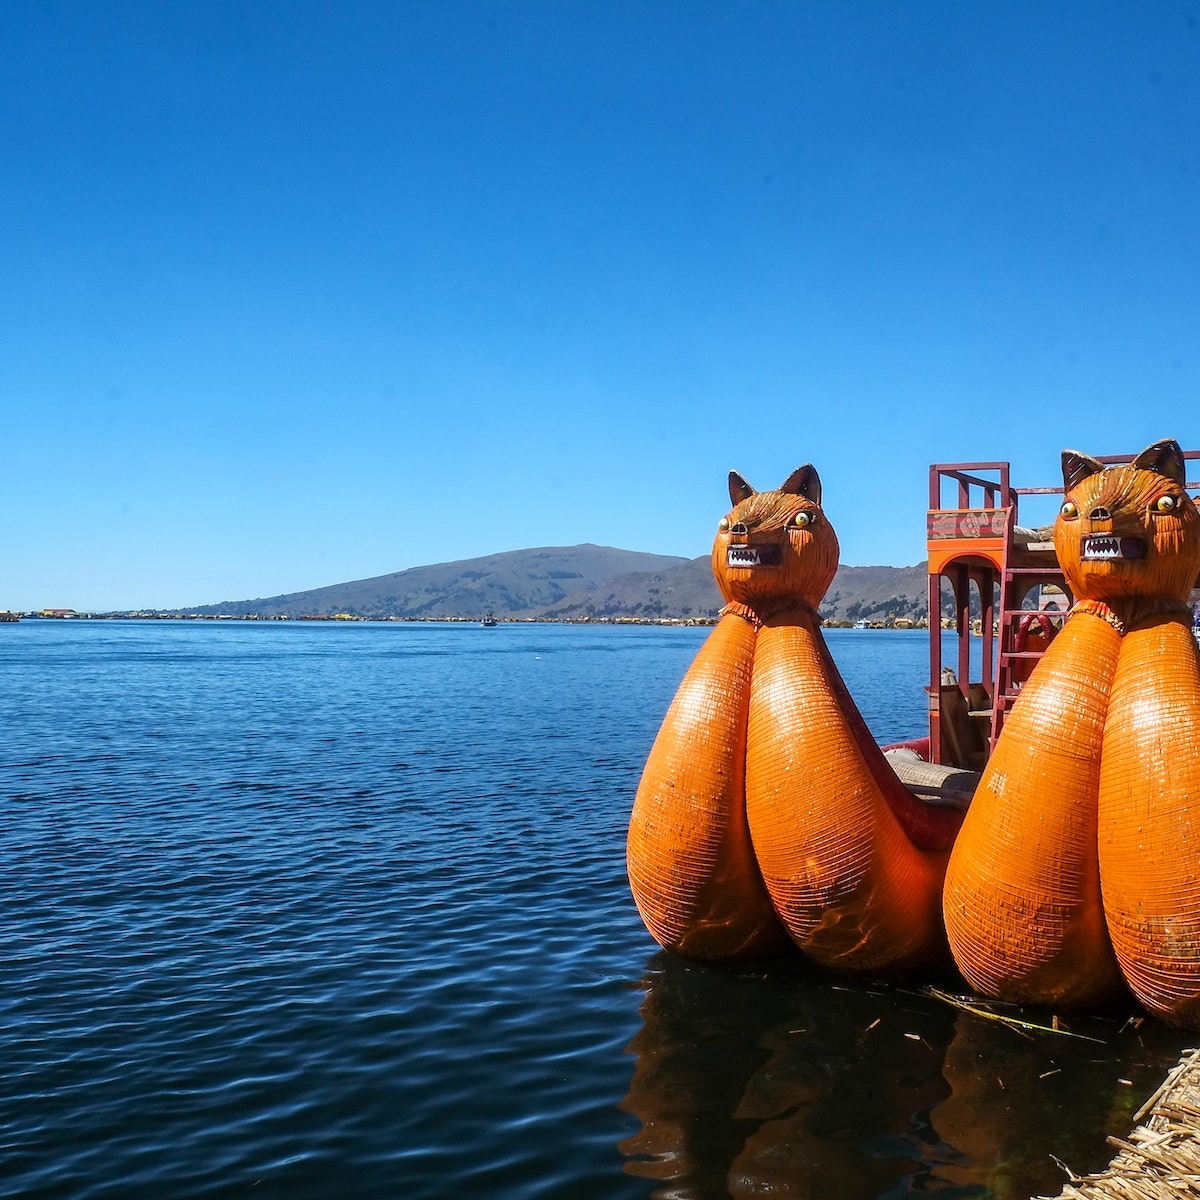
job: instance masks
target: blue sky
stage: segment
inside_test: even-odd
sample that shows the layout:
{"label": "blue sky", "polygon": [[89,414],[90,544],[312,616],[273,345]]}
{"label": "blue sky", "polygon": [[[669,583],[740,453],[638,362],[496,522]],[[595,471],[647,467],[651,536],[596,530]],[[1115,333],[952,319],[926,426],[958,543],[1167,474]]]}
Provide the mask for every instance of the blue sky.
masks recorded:
{"label": "blue sky", "polygon": [[806,460],[816,464],[847,564],[921,562],[929,462],[1009,459],[1019,485],[1056,483],[1061,449],[1133,453],[1162,435],[1200,446],[1200,4],[1087,3],[517,2],[16,3],[0,8],[0,453],[5,502],[0,607],[166,608],[270,595],[510,549],[589,542],[691,557],[708,552],[732,467],[765,490]]}

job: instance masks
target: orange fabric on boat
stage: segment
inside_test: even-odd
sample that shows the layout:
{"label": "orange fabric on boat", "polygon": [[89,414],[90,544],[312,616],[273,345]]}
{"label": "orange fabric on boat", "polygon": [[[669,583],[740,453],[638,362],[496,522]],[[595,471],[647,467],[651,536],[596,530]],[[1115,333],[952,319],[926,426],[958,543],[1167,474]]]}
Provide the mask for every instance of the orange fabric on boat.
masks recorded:
{"label": "orange fabric on boat", "polygon": [[1113,625],[1087,612],[1074,615],[1050,644],[1014,706],[980,782],[951,855],[944,891],[944,917],[951,950],[964,977],[978,991],[1007,1000],[1050,1005],[1083,1005],[1097,1002],[1118,987],[1119,975],[1105,928],[1096,853],[1096,808],[1105,717],[1121,639]]}
{"label": "orange fabric on boat", "polygon": [[1200,1027],[1200,654],[1186,618],[1157,617],[1125,635],[1114,681],[1103,745],[1099,798],[1099,865],[1108,929],[1123,973],[1138,999],[1152,1012],[1175,1024]]}
{"label": "orange fabric on boat", "polygon": [[797,609],[767,617],[756,643],[748,725],[746,775],[747,816],[760,869],[777,912],[803,952],[821,965],[846,971],[904,971],[934,960],[946,953],[938,909],[947,854],[919,851],[908,840],[888,806],[864,758],[825,665],[821,636],[811,610]]}
{"label": "orange fabric on boat", "polygon": [[772,908],[755,863],[745,818],[744,783],[745,738],[755,637],[751,622],[729,613],[716,626],[683,679],[652,748],[635,799],[627,844],[627,870],[636,905],[650,933],[662,946],[693,959],[730,960],[770,955],[788,946],[788,940]]}

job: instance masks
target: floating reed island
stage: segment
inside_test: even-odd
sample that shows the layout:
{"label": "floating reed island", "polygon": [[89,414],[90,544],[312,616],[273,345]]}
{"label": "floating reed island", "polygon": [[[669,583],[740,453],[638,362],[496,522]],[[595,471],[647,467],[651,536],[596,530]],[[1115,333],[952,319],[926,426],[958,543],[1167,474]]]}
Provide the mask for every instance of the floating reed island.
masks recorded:
{"label": "floating reed island", "polygon": [[[1107,1140],[1120,1151],[1104,1171],[1084,1177],[1073,1176],[1054,1200],[1176,1200],[1180,1197],[1200,1196],[1200,1050],[1188,1050],[1164,1082],[1135,1115],[1136,1126],[1127,1139],[1111,1137]],[[1052,1200],[1048,1196],[1034,1200]]]}

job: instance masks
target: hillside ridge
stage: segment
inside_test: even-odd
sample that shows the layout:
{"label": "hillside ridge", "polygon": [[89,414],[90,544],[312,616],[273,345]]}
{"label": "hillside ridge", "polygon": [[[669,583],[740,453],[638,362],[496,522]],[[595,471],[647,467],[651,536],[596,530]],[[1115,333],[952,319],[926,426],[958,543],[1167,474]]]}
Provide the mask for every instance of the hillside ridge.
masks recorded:
{"label": "hillside ridge", "polygon": [[[345,615],[363,618],[436,619],[478,619],[490,611],[500,618],[559,620],[663,619],[712,620],[724,604],[713,578],[708,554],[693,559],[589,544],[521,549],[444,563],[413,567],[379,576],[274,596],[219,603],[172,611],[205,616],[311,617]],[[919,620],[927,615],[927,575],[924,563],[906,567],[841,565],[819,611],[826,620],[882,622],[894,617]]]}

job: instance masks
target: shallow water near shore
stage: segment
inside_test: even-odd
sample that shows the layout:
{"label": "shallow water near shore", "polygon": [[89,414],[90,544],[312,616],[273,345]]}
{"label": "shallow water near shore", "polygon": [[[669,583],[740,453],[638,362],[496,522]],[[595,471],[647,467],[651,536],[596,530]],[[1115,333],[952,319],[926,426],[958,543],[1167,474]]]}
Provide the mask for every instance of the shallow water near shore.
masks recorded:
{"label": "shallow water near shore", "polygon": [[[839,981],[792,960],[724,969],[683,963],[659,951],[642,927],[625,882],[624,831],[643,762],[672,694],[708,630],[670,627],[325,623],[27,621],[0,629],[0,933],[0,1021],[6,1069],[0,1077],[0,1194],[53,1197],[203,1196],[604,1197],[836,1196],[848,1200],[927,1194],[987,1198],[1057,1191],[1065,1177],[1052,1154],[1080,1173],[1108,1161],[1104,1133],[1118,1133],[1192,1038],[1148,1020],[1129,1024],[1133,1004],[1068,1022],[1098,1042],[1013,1030],[954,1009],[919,990]],[[889,742],[923,734],[927,637],[920,632],[829,630],[828,642],[875,736]]]}

